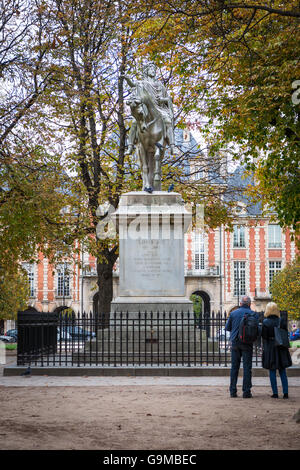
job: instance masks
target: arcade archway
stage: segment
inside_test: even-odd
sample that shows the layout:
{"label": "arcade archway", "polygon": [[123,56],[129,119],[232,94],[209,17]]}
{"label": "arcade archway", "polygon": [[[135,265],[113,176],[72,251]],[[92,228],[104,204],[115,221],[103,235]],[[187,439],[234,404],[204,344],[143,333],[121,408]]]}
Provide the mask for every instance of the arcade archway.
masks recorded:
{"label": "arcade archway", "polygon": [[204,291],[198,290],[194,292],[193,293],[191,297],[192,297],[194,302],[198,302],[201,306],[199,310],[200,310],[202,314],[209,314],[209,316],[211,311],[210,302],[210,296]]}
{"label": "arcade archway", "polygon": [[194,292],[191,296],[191,300],[193,301],[194,307],[195,316],[195,320],[199,328],[205,330],[208,338],[210,335],[210,317],[211,311],[210,300],[210,296],[204,291],[199,290]]}
{"label": "arcade archway", "polygon": [[73,310],[69,307],[65,305],[64,306],[60,306],[55,308],[52,313],[57,313],[59,314],[65,311],[68,312]]}

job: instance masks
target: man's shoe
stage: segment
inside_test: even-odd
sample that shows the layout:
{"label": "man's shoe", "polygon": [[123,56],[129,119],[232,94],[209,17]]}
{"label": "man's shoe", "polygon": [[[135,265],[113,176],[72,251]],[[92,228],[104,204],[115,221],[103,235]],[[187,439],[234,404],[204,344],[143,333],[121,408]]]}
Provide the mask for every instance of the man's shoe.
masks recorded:
{"label": "man's shoe", "polygon": [[278,394],[274,394],[270,396],[272,397],[270,398],[278,398]]}
{"label": "man's shoe", "polygon": [[236,398],[237,397],[237,393],[231,393],[230,396],[232,398]]}
{"label": "man's shoe", "polygon": [[243,398],[252,398],[252,394],[250,393],[245,393],[247,394],[243,394]]}
{"label": "man's shoe", "polygon": [[289,398],[288,393],[286,393],[283,395],[283,399],[288,399]]}

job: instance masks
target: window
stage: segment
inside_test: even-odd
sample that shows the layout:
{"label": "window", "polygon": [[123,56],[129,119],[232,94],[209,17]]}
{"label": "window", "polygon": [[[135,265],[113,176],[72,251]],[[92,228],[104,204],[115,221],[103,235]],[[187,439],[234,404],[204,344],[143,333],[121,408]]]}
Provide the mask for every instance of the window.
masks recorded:
{"label": "window", "polygon": [[271,248],[281,248],[281,227],[278,225],[268,225],[268,247]]}
{"label": "window", "polygon": [[23,263],[23,267],[27,272],[29,284],[30,292],[30,297],[35,297],[35,291],[34,284],[35,280],[34,271],[34,265],[29,263]]}
{"label": "window", "polygon": [[245,248],[245,227],[241,225],[234,225],[234,237],[233,246],[236,247],[241,247]]}
{"label": "window", "polygon": [[215,181],[219,176],[220,178],[220,168],[217,166],[211,166],[213,167],[209,167],[208,170],[207,174],[208,176],[208,181],[211,182],[215,182]]}
{"label": "window", "polygon": [[186,142],[190,142],[190,131],[188,129],[184,129],[183,132],[183,140]]}
{"label": "window", "polygon": [[69,265],[66,263],[57,266],[57,295],[59,296],[66,297],[70,296],[70,274]]}
{"label": "window", "polygon": [[199,164],[200,163],[195,163],[194,170],[194,180],[199,180],[203,178],[204,176],[203,165]]}
{"label": "window", "polygon": [[274,275],[278,273],[281,269],[281,261],[269,261],[269,285],[270,287],[274,276]]}
{"label": "window", "polygon": [[246,204],[242,202],[238,202],[237,206],[233,209],[234,213],[238,215],[246,215],[247,211],[246,208]]}
{"label": "window", "polygon": [[198,271],[199,270],[203,270],[205,269],[204,248],[204,233],[195,232],[194,237],[194,269]]}
{"label": "window", "polygon": [[246,265],[245,261],[235,261],[234,264],[234,295],[238,296],[245,295],[246,295],[246,288],[245,269]]}

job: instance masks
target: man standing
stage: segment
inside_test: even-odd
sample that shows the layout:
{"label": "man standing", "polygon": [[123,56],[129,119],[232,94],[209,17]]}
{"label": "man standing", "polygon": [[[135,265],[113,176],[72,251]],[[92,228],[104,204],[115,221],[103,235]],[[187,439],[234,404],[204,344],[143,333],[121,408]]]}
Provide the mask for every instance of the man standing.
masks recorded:
{"label": "man standing", "polygon": [[241,300],[241,306],[231,313],[226,323],[225,329],[231,332],[230,339],[232,346],[231,368],[230,383],[230,397],[237,397],[237,384],[238,376],[241,360],[243,357],[243,398],[251,398],[252,396],[251,392],[252,382],[252,365],[253,343],[246,343],[241,341],[239,337],[239,330],[241,321],[245,315],[254,315],[257,321],[258,326],[258,315],[250,309],[251,301],[250,297],[244,295]]}

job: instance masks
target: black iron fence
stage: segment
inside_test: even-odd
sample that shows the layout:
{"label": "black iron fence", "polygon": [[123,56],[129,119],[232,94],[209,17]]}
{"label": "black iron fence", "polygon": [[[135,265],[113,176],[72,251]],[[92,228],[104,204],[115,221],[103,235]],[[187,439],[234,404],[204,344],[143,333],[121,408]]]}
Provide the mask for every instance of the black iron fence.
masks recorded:
{"label": "black iron fence", "polygon": [[39,312],[33,308],[29,308],[22,312],[18,312],[17,322],[18,334],[18,344],[17,346],[18,356],[29,362],[39,356],[55,354],[57,349],[57,327],[59,316],[57,313],[49,313]]}
{"label": "black iron fence", "polygon": [[[187,366],[230,366],[231,348],[229,338],[230,334],[224,329],[228,317],[226,313],[214,312],[201,314],[196,317],[193,313],[171,312],[156,313],[152,312],[132,313],[124,312],[110,314],[109,328],[102,328],[101,318],[92,313],[41,313],[31,314],[21,311],[18,316],[18,341],[17,365],[46,366],[107,366],[111,367],[130,366]],[[253,365],[261,365],[261,339],[254,344],[253,357]],[[264,312],[260,312],[260,319],[262,322]],[[282,316],[287,314],[283,311]]]}

